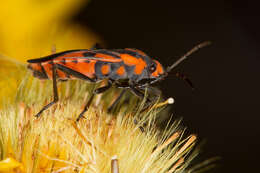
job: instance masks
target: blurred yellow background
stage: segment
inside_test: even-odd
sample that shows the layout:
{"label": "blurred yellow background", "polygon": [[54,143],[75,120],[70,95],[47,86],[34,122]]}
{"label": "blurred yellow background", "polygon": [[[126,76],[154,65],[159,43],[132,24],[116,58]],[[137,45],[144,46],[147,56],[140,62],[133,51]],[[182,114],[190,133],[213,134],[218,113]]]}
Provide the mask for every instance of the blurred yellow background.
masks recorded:
{"label": "blurred yellow background", "polygon": [[57,51],[61,51],[71,49],[88,48],[90,47],[100,40],[93,32],[85,28],[84,29],[73,23],[69,22],[69,20],[80,8],[84,4],[88,3],[88,0],[49,0],[45,1],[25,0],[9,0],[7,1],[2,1],[0,8],[0,54],[3,54],[8,57],[14,58],[22,62],[26,62],[26,59],[36,58],[50,54],[53,46],[55,45]]}
{"label": "blurred yellow background", "polygon": [[91,48],[96,42],[101,42],[95,33],[85,27],[83,28],[69,20],[79,11],[81,6],[85,5],[90,1],[86,0],[44,0],[40,1],[30,0],[8,0],[6,1],[2,1],[0,7],[0,89],[1,87],[0,94],[1,98],[0,101],[0,108],[3,103],[8,104],[9,99],[15,99],[16,93],[21,81],[26,76],[25,74],[27,70],[24,70],[27,59],[37,58],[51,54],[53,46],[55,46],[57,52],[70,49]]}

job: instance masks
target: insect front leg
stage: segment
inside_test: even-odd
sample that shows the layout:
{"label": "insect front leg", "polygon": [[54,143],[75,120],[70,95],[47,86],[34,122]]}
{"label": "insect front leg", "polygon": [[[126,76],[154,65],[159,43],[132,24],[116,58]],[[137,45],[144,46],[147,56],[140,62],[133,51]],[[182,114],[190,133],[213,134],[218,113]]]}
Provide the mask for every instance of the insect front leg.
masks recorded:
{"label": "insect front leg", "polygon": [[[137,96],[141,98],[142,99],[144,99],[145,94],[143,93],[145,92],[143,88],[139,88],[134,86],[130,86],[131,91]],[[147,97],[147,101],[150,102],[152,101]]]}
{"label": "insect front leg", "polygon": [[52,68],[52,72],[53,86],[53,91],[54,97],[53,101],[48,104],[41,109],[35,116],[38,117],[42,114],[42,112],[49,108],[50,107],[59,100],[57,88],[57,68],[55,64],[54,64]]}
{"label": "insect front leg", "polygon": [[146,88],[148,92],[148,93],[152,93],[153,96],[149,97],[153,99],[150,100],[152,105],[153,104],[157,101],[155,100],[158,100],[160,98],[161,94],[161,90],[158,90],[160,89],[153,87],[150,86],[146,87]]}
{"label": "insect front leg", "polygon": [[140,91],[134,87],[134,86],[133,84],[132,89],[128,82],[124,82],[126,83],[115,83],[115,84],[117,88],[121,88],[123,89],[120,94],[116,99],[111,105],[108,109],[107,111],[109,114],[112,110],[118,103],[127,90],[125,89],[131,89],[135,95],[137,95],[139,97],[144,98],[144,94]]}
{"label": "insect front leg", "polygon": [[[131,83],[130,81],[130,85],[128,82],[128,84],[124,83],[122,84],[116,83],[116,86],[119,88],[123,88],[127,89],[127,88],[131,90],[134,94],[142,99],[143,99],[145,95],[144,93],[145,87],[139,87],[134,84],[136,83]],[[148,97],[147,100],[148,102],[152,102],[151,101]]]}
{"label": "insect front leg", "polygon": [[148,97],[146,98],[148,103],[147,104],[141,111],[142,112],[143,112],[151,108],[160,97],[161,95],[161,91],[159,89],[149,86],[145,87],[147,88],[142,88],[130,87],[132,92],[141,98],[144,98],[144,94],[143,94],[142,90],[147,89],[149,93],[153,93],[153,97]]}
{"label": "insect front leg", "polygon": [[153,97],[151,97],[150,103],[141,110],[141,113],[144,112],[152,107],[160,97],[161,95],[161,91],[158,89],[154,87],[148,86],[147,89],[149,93],[153,93]]}

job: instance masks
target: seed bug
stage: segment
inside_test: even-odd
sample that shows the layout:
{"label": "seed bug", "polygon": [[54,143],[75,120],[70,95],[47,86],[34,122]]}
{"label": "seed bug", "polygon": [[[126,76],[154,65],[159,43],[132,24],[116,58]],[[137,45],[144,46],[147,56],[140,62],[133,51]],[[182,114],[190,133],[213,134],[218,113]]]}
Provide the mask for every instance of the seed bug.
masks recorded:
{"label": "seed bug", "polygon": [[[107,79],[108,83],[104,86],[96,89],[80,114],[77,119],[78,122],[88,109],[95,94],[103,93],[114,85],[119,88],[123,88],[122,92],[109,109],[110,111],[114,105],[115,105],[125,92],[127,88],[140,98],[144,98],[144,92],[147,87],[165,78],[171,71],[173,69],[190,55],[199,49],[210,44],[210,42],[204,42],[194,47],[169,67],[165,69],[163,67],[157,60],[151,58],[145,53],[137,49],[128,48],[122,49],[113,49],[109,50],[105,49],[88,49],[70,50],[53,54],[45,57],[28,60],[28,68],[33,71],[33,76],[40,79],[49,79],[53,81],[53,90],[54,100],[42,108],[35,116],[39,117],[43,111],[47,109],[59,100],[57,89],[57,80],[65,81],[71,79],[79,79],[91,82],[98,82]],[[186,77],[177,73],[176,76],[182,78],[191,84],[186,78]],[[148,102],[149,98],[147,98]]]}

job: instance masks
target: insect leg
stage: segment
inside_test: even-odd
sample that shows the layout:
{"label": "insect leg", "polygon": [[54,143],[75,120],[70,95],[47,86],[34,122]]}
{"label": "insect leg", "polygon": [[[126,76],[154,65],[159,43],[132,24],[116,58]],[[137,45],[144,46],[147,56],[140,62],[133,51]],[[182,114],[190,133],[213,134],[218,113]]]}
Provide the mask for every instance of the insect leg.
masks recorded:
{"label": "insect leg", "polygon": [[57,76],[57,68],[55,64],[54,64],[52,68],[52,74],[53,82],[53,86],[54,100],[42,108],[35,116],[38,117],[42,114],[41,113],[47,109],[59,100],[57,88],[57,78],[56,80]]}
{"label": "insect leg", "polygon": [[82,111],[76,120],[77,122],[82,118],[84,114],[89,108],[91,104],[91,102],[92,102],[95,95],[98,94],[102,93],[109,89],[112,85],[112,81],[110,80],[109,80],[107,85],[103,87],[101,87],[95,90],[91,96],[91,97],[87,103],[84,107],[83,111]]}
{"label": "insect leg", "polygon": [[[137,87],[131,86],[130,87],[131,91],[136,95],[142,99],[143,99],[145,95],[144,94],[142,91],[139,91],[142,90],[145,90],[140,88],[141,89],[139,90],[140,89],[135,88]],[[144,132],[145,130],[143,126],[145,125],[140,125],[139,128],[141,132]],[[134,122],[137,126],[138,122],[135,118]],[[147,100],[148,102],[152,102],[151,101],[148,97]],[[148,106],[149,108],[149,105]],[[141,111],[142,113],[142,110]]]}
{"label": "insect leg", "polygon": [[[146,98],[148,103],[147,104],[147,105],[142,108],[141,112],[143,112],[151,108],[153,105],[159,98],[161,94],[161,91],[159,89],[152,87],[148,86],[147,88],[149,92],[149,93],[153,93],[154,95],[154,97],[150,97],[153,99],[148,98],[148,97]],[[141,91],[134,87],[131,87],[132,92],[133,92],[138,96],[142,98],[144,98],[144,94]]]}
{"label": "insect leg", "polygon": [[120,94],[116,99],[111,105],[108,109],[107,111],[109,114],[118,103],[124,94],[125,94],[126,90],[126,89],[130,88],[129,84],[127,83],[119,83],[115,82],[116,87],[118,88],[122,88],[123,89]]}
{"label": "insect leg", "polygon": [[159,100],[159,98],[161,95],[161,91],[157,88],[149,86],[147,88],[149,93],[153,93],[153,97],[150,97],[153,99],[150,99],[150,103],[151,105],[155,103],[158,98]]}
{"label": "insect leg", "polygon": [[95,95],[94,92],[91,96],[91,97],[85,106],[83,110],[79,115],[76,120],[77,122],[83,117],[85,116],[83,116],[86,111],[88,110],[91,103],[92,102]]}
{"label": "insect leg", "polygon": [[[124,89],[129,88],[132,92],[133,93],[137,96],[143,99],[144,97],[144,92],[141,92],[144,91],[145,88],[140,88],[136,86],[133,84],[131,85],[130,83],[130,85],[125,83],[123,84],[115,83],[118,88],[126,88]],[[149,100],[149,98],[146,99]],[[140,91],[141,90],[143,91]]]}
{"label": "insect leg", "polygon": [[95,94],[99,94],[104,92],[110,88],[111,88],[113,81],[112,80],[108,80],[108,84],[105,86],[98,88],[94,91]]}
{"label": "insect leg", "polygon": [[144,93],[137,89],[137,88],[130,86],[131,91],[137,96],[143,99],[144,97]]}
{"label": "insect leg", "polygon": [[156,96],[154,97],[158,97],[162,94],[161,90],[155,87],[148,86],[147,88],[149,92],[150,93],[154,93],[152,94]]}
{"label": "insect leg", "polygon": [[150,98],[153,98],[149,101],[151,102],[141,110],[141,113],[144,112],[152,107],[160,97],[161,95],[161,91],[158,89],[154,87],[148,86],[147,88],[149,92],[149,93],[153,93],[154,96]]}
{"label": "insect leg", "polygon": [[[75,77],[80,79],[92,82],[95,82],[95,79],[92,79],[88,77],[81,73],[67,67],[60,64],[57,64],[57,68],[62,71]],[[94,97],[95,93],[93,93],[91,97],[85,106],[83,110],[80,114],[76,120],[77,121],[81,120],[79,119],[82,118],[84,114],[88,109]]]}
{"label": "insect leg", "polygon": [[123,89],[120,94],[117,98],[108,109],[107,112],[110,113],[114,107],[118,104],[119,101],[125,93],[126,91],[126,89]]}

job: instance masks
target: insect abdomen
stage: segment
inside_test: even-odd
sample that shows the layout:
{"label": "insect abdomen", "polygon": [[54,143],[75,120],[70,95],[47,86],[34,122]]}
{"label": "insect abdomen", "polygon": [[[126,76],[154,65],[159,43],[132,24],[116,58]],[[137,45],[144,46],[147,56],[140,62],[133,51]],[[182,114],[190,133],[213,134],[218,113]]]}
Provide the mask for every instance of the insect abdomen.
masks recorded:
{"label": "insect abdomen", "polygon": [[[41,79],[52,79],[52,75],[53,65],[54,64],[53,61],[47,61],[49,62],[37,63],[29,63],[28,68],[28,69],[32,70],[34,78],[35,77]],[[64,72],[57,69],[57,79],[64,80],[70,79],[72,77],[68,74],[67,74]]]}
{"label": "insect abdomen", "polygon": [[26,67],[31,70],[32,70],[34,78],[35,77],[41,79],[48,79],[48,77],[46,71],[45,72],[43,65],[42,67],[41,63],[31,63]]}

